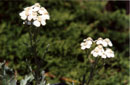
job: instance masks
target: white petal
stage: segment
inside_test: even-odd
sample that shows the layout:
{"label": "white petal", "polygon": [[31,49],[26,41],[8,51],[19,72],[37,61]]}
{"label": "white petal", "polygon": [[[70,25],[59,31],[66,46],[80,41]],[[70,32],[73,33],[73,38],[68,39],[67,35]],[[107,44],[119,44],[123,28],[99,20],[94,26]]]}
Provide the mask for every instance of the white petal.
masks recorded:
{"label": "white petal", "polygon": [[36,21],[33,22],[33,25],[37,26],[35,27],[40,27],[40,22],[36,20]]}
{"label": "white petal", "polygon": [[26,20],[27,16],[21,16],[22,21],[23,20]]}
{"label": "white petal", "polygon": [[47,24],[46,23],[45,20],[42,20],[41,23],[43,26]]}
{"label": "white petal", "polygon": [[28,11],[28,14],[31,15],[33,14],[33,10],[32,9]]}
{"label": "white petal", "polygon": [[42,10],[37,11],[40,13],[38,14],[44,14],[44,11]]}
{"label": "white petal", "polygon": [[87,39],[82,40],[85,41],[87,41]]}
{"label": "white petal", "polygon": [[80,48],[83,50],[85,50],[85,47],[83,46]]}
{"label": "white petal", "polygon": [[109,56],[114,57],[114,54],[113,53]]}
{"label": "white petal", "polygon": [[34,18],[31,16],[32,15],[28,16],[28,21],[30,21]]}
{"label": "white petal", "polygon": [[38,12],[41,14],[48,14],[47,10],[43,7],[41,7]]}
{"label": "white petal", "polygon": [[48,15],[42,15],[42,18],[43,20],[50,19],[50,16]]}
{"label": "white petal", "polygon": [[113,46],[111,42],[108,43],[108,44],[111,48]]}
{"label": "white petal", "polygon": [[104,41],[106,41],[109,46],[112,46],[112,43],[109,38],[105,38]]}
{"label": "white petal", "polygon": [[40,7],[40,4],[38,3],[36,3],[32,6],[36,7]]}
{"label": "white petal", "polygon": [[33,20],[37,20],[37,16],[33,16]]}
{"label": "white petal", "polygon": [[106,58],[106,55],[103,55],[100,57],[105,58]]}
{"label": "white petal", "polygon": [[111,58],[109,57],[114,57],[114,52],[109,48],[107,48],[105,52],[105,53],[107,56],[107,57]]}
{"label": "white petal", "polygon": [[96,41],[96,44],[102,44],[103,39],[102,38],[98,38]]}
{"label": "white petal", "polygon": [[107,47],[107,42],[103,40],[102,45],[105,47]]}
{"label": "white petal", "polygon": [[93,55],[95,57],[99,56],[98,55],[98,53],[94,52]]}
{"label": "white petal", "polygon": [[85,44],[83,42],[79,45],[83,46]]}
{"label": "white petal", "polygon": [[33,11],[37,11],[41,8],[39,7],[35,7],[34,6]]}
{"label": "white petal", "polygon": [[25,16],[25,11],[23,11],[18,14],[21,16]]}
{"label": "white petal", "polygon": [[88,44],[87,46],[86,44],[86,48],[90,48],[92,46]]}
{"label": "white petal", "polygon": [[92,44],[92,41],[86,41],[88,44]]}
{"label": "white petal", "polygon": [[103,50],[103,46],[102,45],[98,45],[96,48],[100,50]]}
{"label": "white petal", "polygon": [[92,41],[94,40],[90,37],[88,37],[87,39],[88,41]]}
{"label": "white petal", "polygon": [[18,14],[20,15],[22,20],[25,20],[27,17],[25,13],[25,11],[23,11],[20,13]]}
{"label": "white petal", "polygon": [[94,50],[92,50],[91,53],[92,55],[94,52]]}
{"label": "white petal", "polygon": [[95,43],[99,45],[100,44],[102,44],[102,40],[99,40]]}
{"label": "white petal", "polygon": [[99,56],[102,56],[103,54],[104,53],[100,51],[98,52]]}
{"label": "white petal", "polygon": [[97,40],[96,44],[100,44],[99,40],[98,42]]}

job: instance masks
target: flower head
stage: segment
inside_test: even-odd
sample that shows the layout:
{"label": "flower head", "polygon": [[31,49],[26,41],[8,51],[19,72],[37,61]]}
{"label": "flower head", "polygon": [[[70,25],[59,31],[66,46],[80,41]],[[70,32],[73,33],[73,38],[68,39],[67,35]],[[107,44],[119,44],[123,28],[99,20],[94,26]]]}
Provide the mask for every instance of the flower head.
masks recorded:
{"label": "flower head", "polygon": [[103,39],[102,38],[98,38],[96,41],[96,43],[97,45],[102,44]]}
{"label": "flower head", "polygon": [[84,50],[87,48],[88,50],[91,46],[93,41],[91,37],[87,37],[89,38],[83,40],[83,42],[79,45],[81,45],[81,49]]}
{"label": "flower head", "polygon": [[94,40],[90,37],[87,37],[89,38],[82,40],[85,41],[81,43],[81,49],[84,50],[87,48],[88,50],[92,45],[94,42],[96,45],[96,46],[91,52],[91,54],[95,57],[101,56],[101,58],[109,58],[114,57],[114,52],[109,48],[106,47],[109,46],[111,47],[112,45],[112,41],[111,43],[110,39],[106,38],[105,39],[101,38],[96,39],[98,40],[92,41]]}
{"label": "flower head", "polygon": [[46,20],[49,20],[50,18],[50,17],[47,11],[44,7],[41,7],[39,3],[36,3],[32,6],[24,8],[25,9],[21,12],[19,14],[22,20],[26,20],[25,21],[24,23],[27,24],[26,22],[31,22],[34,26],[39,27],[42,25],[42,26],[46,25]]}
{"label": "flower head", "polygon": [[109,48],[107,48],[105,52],[106,56],[109,58],[114,57],[114,52]]}
{"label": "flower head", "polygon": [[104,55],[103,54],[104,50],[102,45],[97,45],[99,46],[95,47],[95,49],[91,51],[91,54],[95,57]]}
{"label": "flower head", "polygon": [[109,46],[112,47],[112,41],[111,43],[110,39],[106,38],[105,39],[99,38],[96,40],[96,44],[99,45],[100,44],[104,46],[105,47]]}
{"label": "flower head", "polygon": [[108,45],[108,46],[112,47],[113,46],[112,43],[109,38],[105,38],[104,40]]}

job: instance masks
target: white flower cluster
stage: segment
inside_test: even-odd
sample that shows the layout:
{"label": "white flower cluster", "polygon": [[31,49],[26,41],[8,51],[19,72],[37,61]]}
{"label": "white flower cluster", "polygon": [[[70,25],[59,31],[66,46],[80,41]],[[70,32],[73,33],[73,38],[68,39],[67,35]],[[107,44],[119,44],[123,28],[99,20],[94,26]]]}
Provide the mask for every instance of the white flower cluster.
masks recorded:
{"label": "white flower cluster", "polygon": [[22,20],[24,20],[26,21],[22,24],[26,23],[30,23],[31,25],[31,21],[33,25],[37,27],[41,27],[39,26],[44,25],[42,26],[46,25],[46,20],[49,20],[50,18],[50,17],[47,11],[44,7],[41,7],[39,3],[35,3],[33,6],[27,7],[23,9],[25,10],[20,13],[19,14]]}
{"label": "white flower cluster", "polygon": [[95,57],[101,56],[103,58],[107,58],[108,57],[109,58],[114,57],[114,53],[110,48],[106,48],[109,46],[112,47],[113,46],[111,41],[109,40],[111,39],[105,38],[106,39],[98,38],[97,40],[93,41],[91,37],[87,37],[89,38],[82,40],[85,41],[81,43],[81,49],[84,50],[87,48],[87,49],[91,48],[92,44],[94,44],[95,42],[96,46],[91,52],[91,54]]}
{"label": "white flower cluster", "polygon": [[98,40],[96,40],[96,44],[99,45],[101,44],[102,45],[105,47],[110,46],[111,47],[112,46],[112,42],[107,38],[106,39],[98,38]]}
{"label": "white flower cluster", "polygon": [[85,41],[81,43],[81,49],[84,50],[87,48],[88,50],[91,46],[93,41],[91,37],[87,37],[89,38],[82,40]]}

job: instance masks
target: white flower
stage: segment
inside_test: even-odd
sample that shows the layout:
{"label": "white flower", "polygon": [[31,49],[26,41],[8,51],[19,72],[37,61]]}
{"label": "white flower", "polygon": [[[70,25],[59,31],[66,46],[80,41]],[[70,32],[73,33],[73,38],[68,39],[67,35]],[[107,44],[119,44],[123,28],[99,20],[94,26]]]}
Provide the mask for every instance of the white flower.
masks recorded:
{"label": "white flower", "polygon": [[97,45],[99,46],[95,47],[95,49],[91,51],[91,54],[95,57],[104,55],[103,54],[104,50],[102,46],[103,45]]}
{"label": "white flower", "polygon": [[92,41],[94,40],[90,37],[87,37],[89,38],[82,40],[85,41]]}
{"label": "white flower", "polygon": [[21,19],[26,20],[27,16],[21,16]]}
{"label": "white flower", "polygon": [[92,50],[91,53],[94,57],[97,57],[98,55],[98,50],[94,49],[96,50]]}
{"label": "white flower", "polygon": [[35,27],[40,27],[40,22],[37,20],[33,22],[33,25],[37,26]]}
{"label": "white flower", "polygon": [[18,14],[20,15],[22,20],[26,20],[27,16],[26,17],[25,11],[22,12]]}
{"label": "white flower", "polygon": [[84,50],[87,48],[90,48],[92,46],[86,42],[82,42],[81,45],[81,49]]}
{"label": "white flower", "polygon": [[111,43],[110,39],[106,38],[105,39],[99,38],[96,40],[96,44],[99,45],[99,44],[105,46],[103,47],[112,46],[112,41]]}
{"label": "white flower", "polygon": [[113,46],[111,41],[109,41],[111,40],[107,38],[103,40],[106,41],[109,46],[112,47]]}
{"label": "white flower", "polygon": [[96,41],[96,43],[97,45],[102,44],[103,39],[102,38],[98,38]]}
{"label": "white flower", "polygon": [[103,58],[107,58],[106,54],[105,53],[104,51],[101,56]]}
{"label": "white flower", "polygon": [[107,58],[107,56],[105,50],[104,50],[102,45],[97,45],[99,46],[95,47],[95,49],[91,51],[91,53],[94,57],[101,56],[101,58]]}
{"label": "white flower", "polygon": [[108,57],[109,58],[114,57],[114,52],[109,48],[108,47],[105,51],[102,46],[103,45],[101,45],[97,46],[93,51],[92,49],[91,53],[94,57],[101,56],[101,58],[107,58]]}
{"label": "white flower", "polygon": [[92,44],[93,41],[91,37],[87,37],[89,38],[83,40],[83,41],[89,43],[87,44]]}
{"label": "white flower", "polygon": [[47,10],[43,7],[41,7],[38,12],[41,14],[47,14],[48,16],[48,14]]}
{"label": "white flower", "polygon": [[106,54],[108,58],[114,57],[114,52],[109,48],[107,48],[105,52],[105,54]]}
{"label": "white flower", "polygon": [[20,16],[24,16],[25,15],[25,11],[23,11],[19,13]]}
{"label": "white flower", "polygon": [[101,44],[105,47],[107,47],[108,44],[104,39]]}
{"label": "white flower", "polygon": [[[99,57],[103,58],[107,58],[108,57],[109,58],[114,57],[114,52],[109,48],[106,47],[108,46],[112,46],[112,41],[111,43],[110,39],[106,38],[105,39],[101,38],[96,39],[98,40],[92,41],[94,40],[90,37],[87,37],[89,38],[82,40],[85,41],[81,43],[81,49],[84,50],[87,48],[88,50],[94,42],[95,43],[96,43],[97,46],[91,51],[91,54],[95,57],[101,56]],[[105,49],[106,49],[106,50],[105,51]]]}
{"label": "white flower", "polygon": [[81,49],[84,50],[87,48],[88,50],[91,46],[93,41],[91,37],[87,37],[89,38],[82,40],[85,41],[81,43]]}
{"label": "white flower", "polygon": [[24,8],[24,11],[23,11],[19,14],[22,20],[28,21],[33,23],[34,26],[39,27],[42,25],[44,25],[42,26],[46,25],[46,20],[49,20],[50,18],[50,17],[47,11],[44,7],[41,7],[39,3],[37,3],[32,6]]}
{"label": "white flower", "polygon": [[47,18],[49,21],[50,17],[49,15],[42,15],[42,19],[46,20]]}
{"label": "white flower", "polygon": [[100,57],[104,51],[104,50],[102,45],[98,45],[97,47],[98,49],[98,53]]}
{"label": "white flower", "polygon": [[39,23],[40,21],[43,26],[47,24],[46,23],[42,16],[38,16],[37,21],[38,19]]}
{"label": "white flower", "polygon": [[43,26],[47,24],[46,23],[45,20],[42,20],[41,23]]}

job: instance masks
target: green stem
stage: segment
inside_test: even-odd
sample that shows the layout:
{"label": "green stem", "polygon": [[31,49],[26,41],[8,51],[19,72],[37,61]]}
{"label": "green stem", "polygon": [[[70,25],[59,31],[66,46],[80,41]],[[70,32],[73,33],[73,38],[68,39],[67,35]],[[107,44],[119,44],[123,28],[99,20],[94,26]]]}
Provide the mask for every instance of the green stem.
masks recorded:
{"label": "green stem", "polygon": [[88,85],[89,85],[90,81],[91,81],[94,75],[94,70],[99,60],[99,56],[98,59],[97,57],[93,65],[92,66],[91,70],[87,84]]}
{"label": "green stem", "polygon": [[40,70],[38,58],[37,51],[37,41],[36,43],[38,33],[36,32],[38,32],[37,29],[32,29],[30,26],[29,33],[30,37],[31,51],[31,56],[34,60],[35,65],[36,63],[37,68],[35,70],[35,76],[36,84],[40,83],[39,82],[40,74],[39,70]]}
{"label": "green stem", "polygon": [[31,30],[31,26],[30,25],[29,34],[30,39],[31,51],[31,57],[33,54],[33,42]]}
{"label": "green stem", "polygon": [[37,27],[34,33],[34,39],[33,37],[34,41],[34,56],[36,67],[37,65],[36,72],[36,83],[38,84],[40,80],[39,77],[40,79],[40,66],[39,61],[40,63],[39,58],[37,52],[37,40],[38,30]]}

